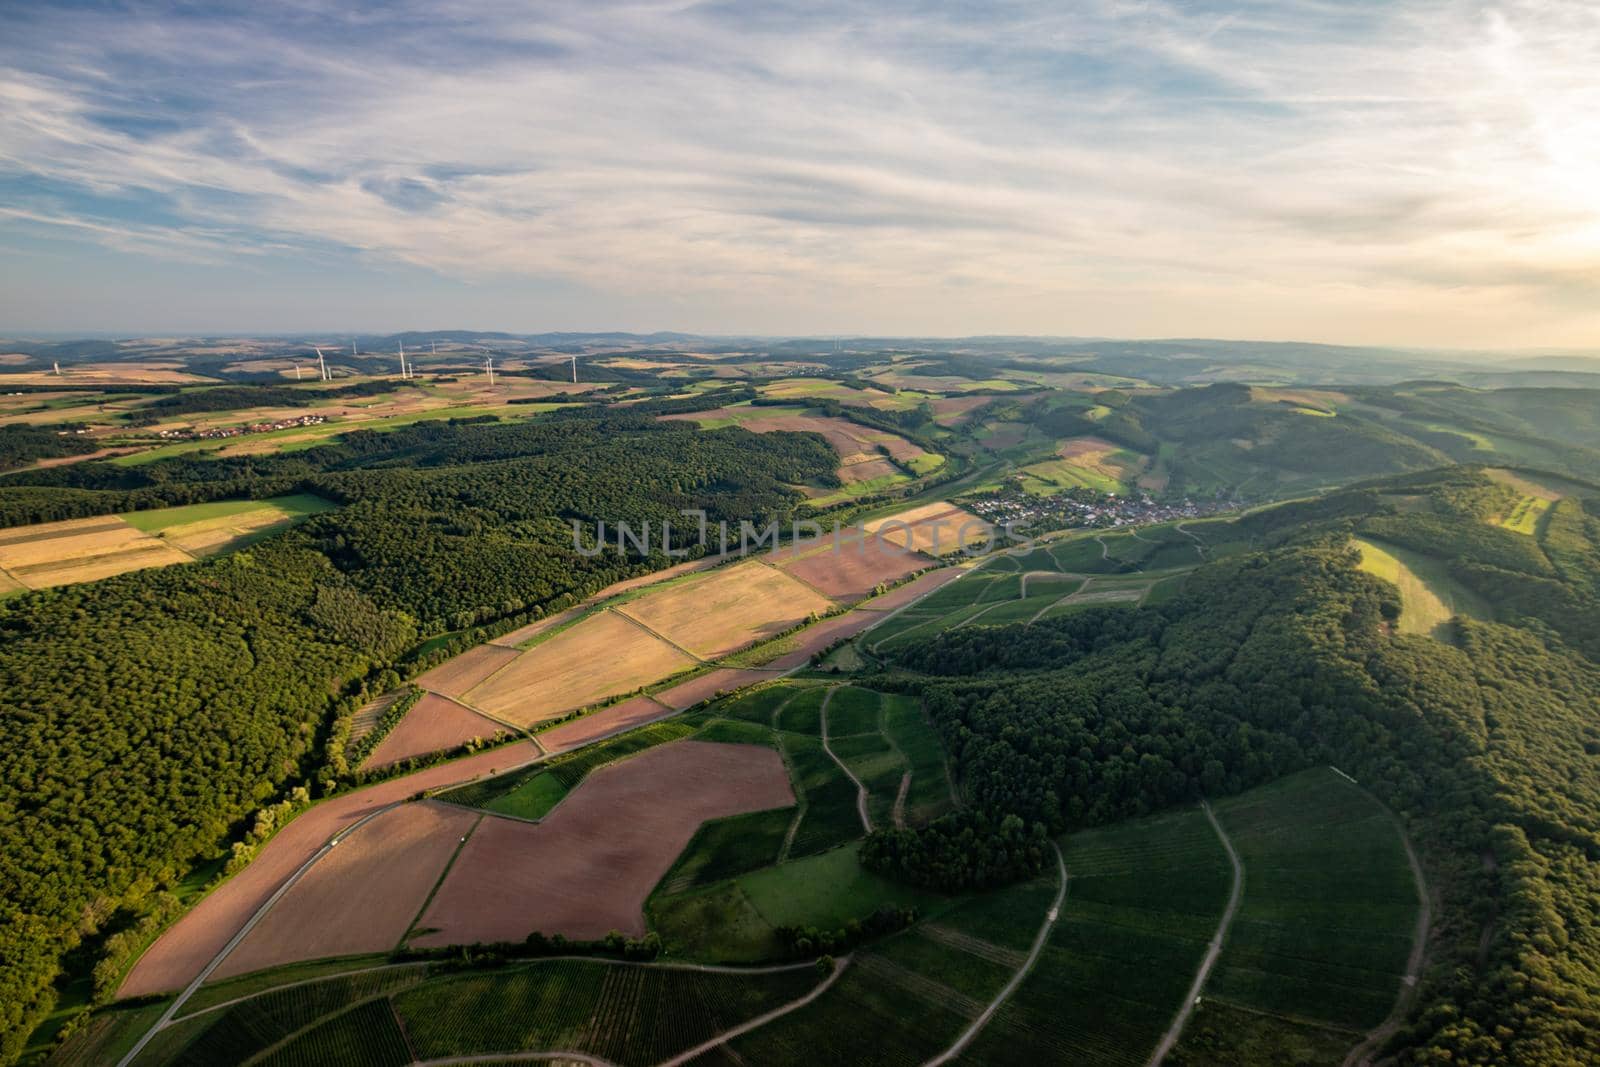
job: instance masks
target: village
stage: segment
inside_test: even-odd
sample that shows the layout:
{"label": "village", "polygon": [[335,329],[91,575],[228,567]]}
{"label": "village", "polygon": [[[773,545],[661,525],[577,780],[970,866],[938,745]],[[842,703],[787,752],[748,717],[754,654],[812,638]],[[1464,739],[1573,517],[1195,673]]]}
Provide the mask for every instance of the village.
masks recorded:
{"label": "village", "polygon": [[296,417],[237,426],[203,428],[198,430],[185,428],[158,431],[161,438],[169,440],[203,440],[229,438],[251,434],[262,433],[299,427],[315,426],[325,422],[327,417],[317,414],[309,414]]}
{"label": "village", "polygon": [[1237,499],[1159,501],[1142,492],[1122,494],[1097,492],[1086,488],[1076,487],[1049,496],[1035,496],[1012,484],[961,501],[972,512],[997,525],[1009,524],[1020,530],[1083,528],[1107,528],[1156,524],[1175,520],[1196,519],[1237,510],[1244,505]]}

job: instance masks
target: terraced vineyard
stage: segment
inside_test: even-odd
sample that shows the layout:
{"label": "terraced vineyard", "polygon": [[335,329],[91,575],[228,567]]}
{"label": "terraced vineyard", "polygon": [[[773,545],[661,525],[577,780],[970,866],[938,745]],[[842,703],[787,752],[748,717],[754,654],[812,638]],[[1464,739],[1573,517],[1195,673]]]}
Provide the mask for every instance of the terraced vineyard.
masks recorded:
{"label": "terraced vineyard", "polygon": [[1225,948],[1204,992],[1204,1004],[1195,1014],[1168,1063],[1271,1062],[1338,1063],[1365,1032],[1385,1020],[1402,988],[1420,905],[1418,891],[1399,832],[1391,816],[1374,799],[1329,769],[1318,769],[1290,777],[1217,804],[1216,812],[1246,866],[1244,896]]}
{"label": "terraced vineyard", "polygon": [[1034,969],[974,1042],[963,1061],[976,1064],[1083,1063],[1141,1066],[1176,1013],[1225,907],[1233,877],[1226,854],[1201,810],[1194,809],[1072,835],[1062,844],[1070,879],[1065,906]]}

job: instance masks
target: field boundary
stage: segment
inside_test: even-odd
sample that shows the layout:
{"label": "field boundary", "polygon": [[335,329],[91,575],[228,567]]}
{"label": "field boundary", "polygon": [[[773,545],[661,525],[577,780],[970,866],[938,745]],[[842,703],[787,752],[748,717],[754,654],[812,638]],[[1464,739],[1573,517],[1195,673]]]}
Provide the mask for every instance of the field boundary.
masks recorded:
{"label": "field boundary", "polygon": [[691,659],[697,663],[710,666],[715,666],[716,662],[702,657],[678,644],[669,638],[633,616],[625,612],[619,606],[603,609],[621,618],[634,626],[647,635],[668,645]]}
{"label": "field boundary", "polygon": [[1065,901],[1069,882],[1069,877],[1059,845],[1051,841],[1058,863],[1059,886],[1056,897],[1048,910],[1026,959],[988,1005],[948,1049],[924,1063],[923,1067],[938,1067],[960,1056],[1032,971],[1044,949]]}
{"label": "field boundary", "polygon": [[1242,863],[1233,845],[1207,801],[1201,800],[1201,806],[1213,830],[1227,852],[1233,871],[1233,882],[1226,908],[1177,1015],[1147,1061],[1147,1067],[1158,1067],[1176,1044],[1200,996],[1203,987],[1223,948],[1227,934],[1242,899],[1245,875]]}
{"label": "field boundary", "polygon": [[[476,820],[459,841],[423,901],[394,947],[393,952],[401,949],[417,929],[418,924],[430,905],[470,839],[487,816],[486,812],[480,811]],[[434,803],[448,803],[441,801],[434,801]]]}

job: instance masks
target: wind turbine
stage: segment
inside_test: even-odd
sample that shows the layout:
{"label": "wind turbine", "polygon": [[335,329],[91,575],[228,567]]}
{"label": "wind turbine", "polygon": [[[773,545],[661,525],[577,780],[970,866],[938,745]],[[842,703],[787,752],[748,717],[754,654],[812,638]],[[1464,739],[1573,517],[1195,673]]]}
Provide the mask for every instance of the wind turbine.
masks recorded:
{"label": "wind turbine", "polygon": [[400,375],[403,380],[409,379],[410,375],[407,366],[403,340],[400,340],[399,345]]}
{"label": "wind turbine", "polygon": [[301,365],[298,359],[295,363],[296,379],[297,382],[302,380],[301,369]]}
{"label": "wind turbine", "polygon": [[486,356],[485,365],[489,381],[490,388],[494,386],[494,377],[493,356],[490,354]]}
{"label": "wind turbine", "polygon": [[577,384],[578,380],[577,373],[577,367],[576,354],[571,354],[571,380],[573,384]]}
{"label": "wind turbine", "polygon": [[314,346],[318,356],[320,376],[320,380],[326,381],[331,380],[322,350],[318,347]]}

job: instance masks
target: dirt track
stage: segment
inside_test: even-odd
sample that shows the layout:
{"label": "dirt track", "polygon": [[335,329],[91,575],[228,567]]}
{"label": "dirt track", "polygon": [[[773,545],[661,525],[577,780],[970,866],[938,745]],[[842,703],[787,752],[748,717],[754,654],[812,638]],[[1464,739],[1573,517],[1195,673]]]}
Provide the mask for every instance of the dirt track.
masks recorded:
{"label": "dirt track", "polygon": [[1158,1067],[1175,1045],[1200,996],[1201,991],[1222,950],[1225,939],[1241,900],[1244,882],[1244,871],[1236,850],[1207,802],[1202,801],[1202,807],[1214,831],[1225,848],[1233,870],[1233,882],[1226,908],[1178,1013],[1147,1061],[1147,1067]]}
{"label": "dirt track", "polygon": [[278,887],[335,835],[377,810],[424,790],[464,782],[495,770],[505,770],[525,763],[538,756],[538,749],[530,742],[514,744],[342,795],[317,805],[290,822],[262,848],[254,861],[207,896],[154,943],[139,960],[118,990],[119,998],[167,992],[181,988],[198,974],[271,896]]}
{"label": "dirt track", "polygon": [[394,807],[350,835],[299,880],[212,974],[218,979],[311,958],[389,951],[400,942],[461,840],[478,820],[478,814],[426,801]]}

